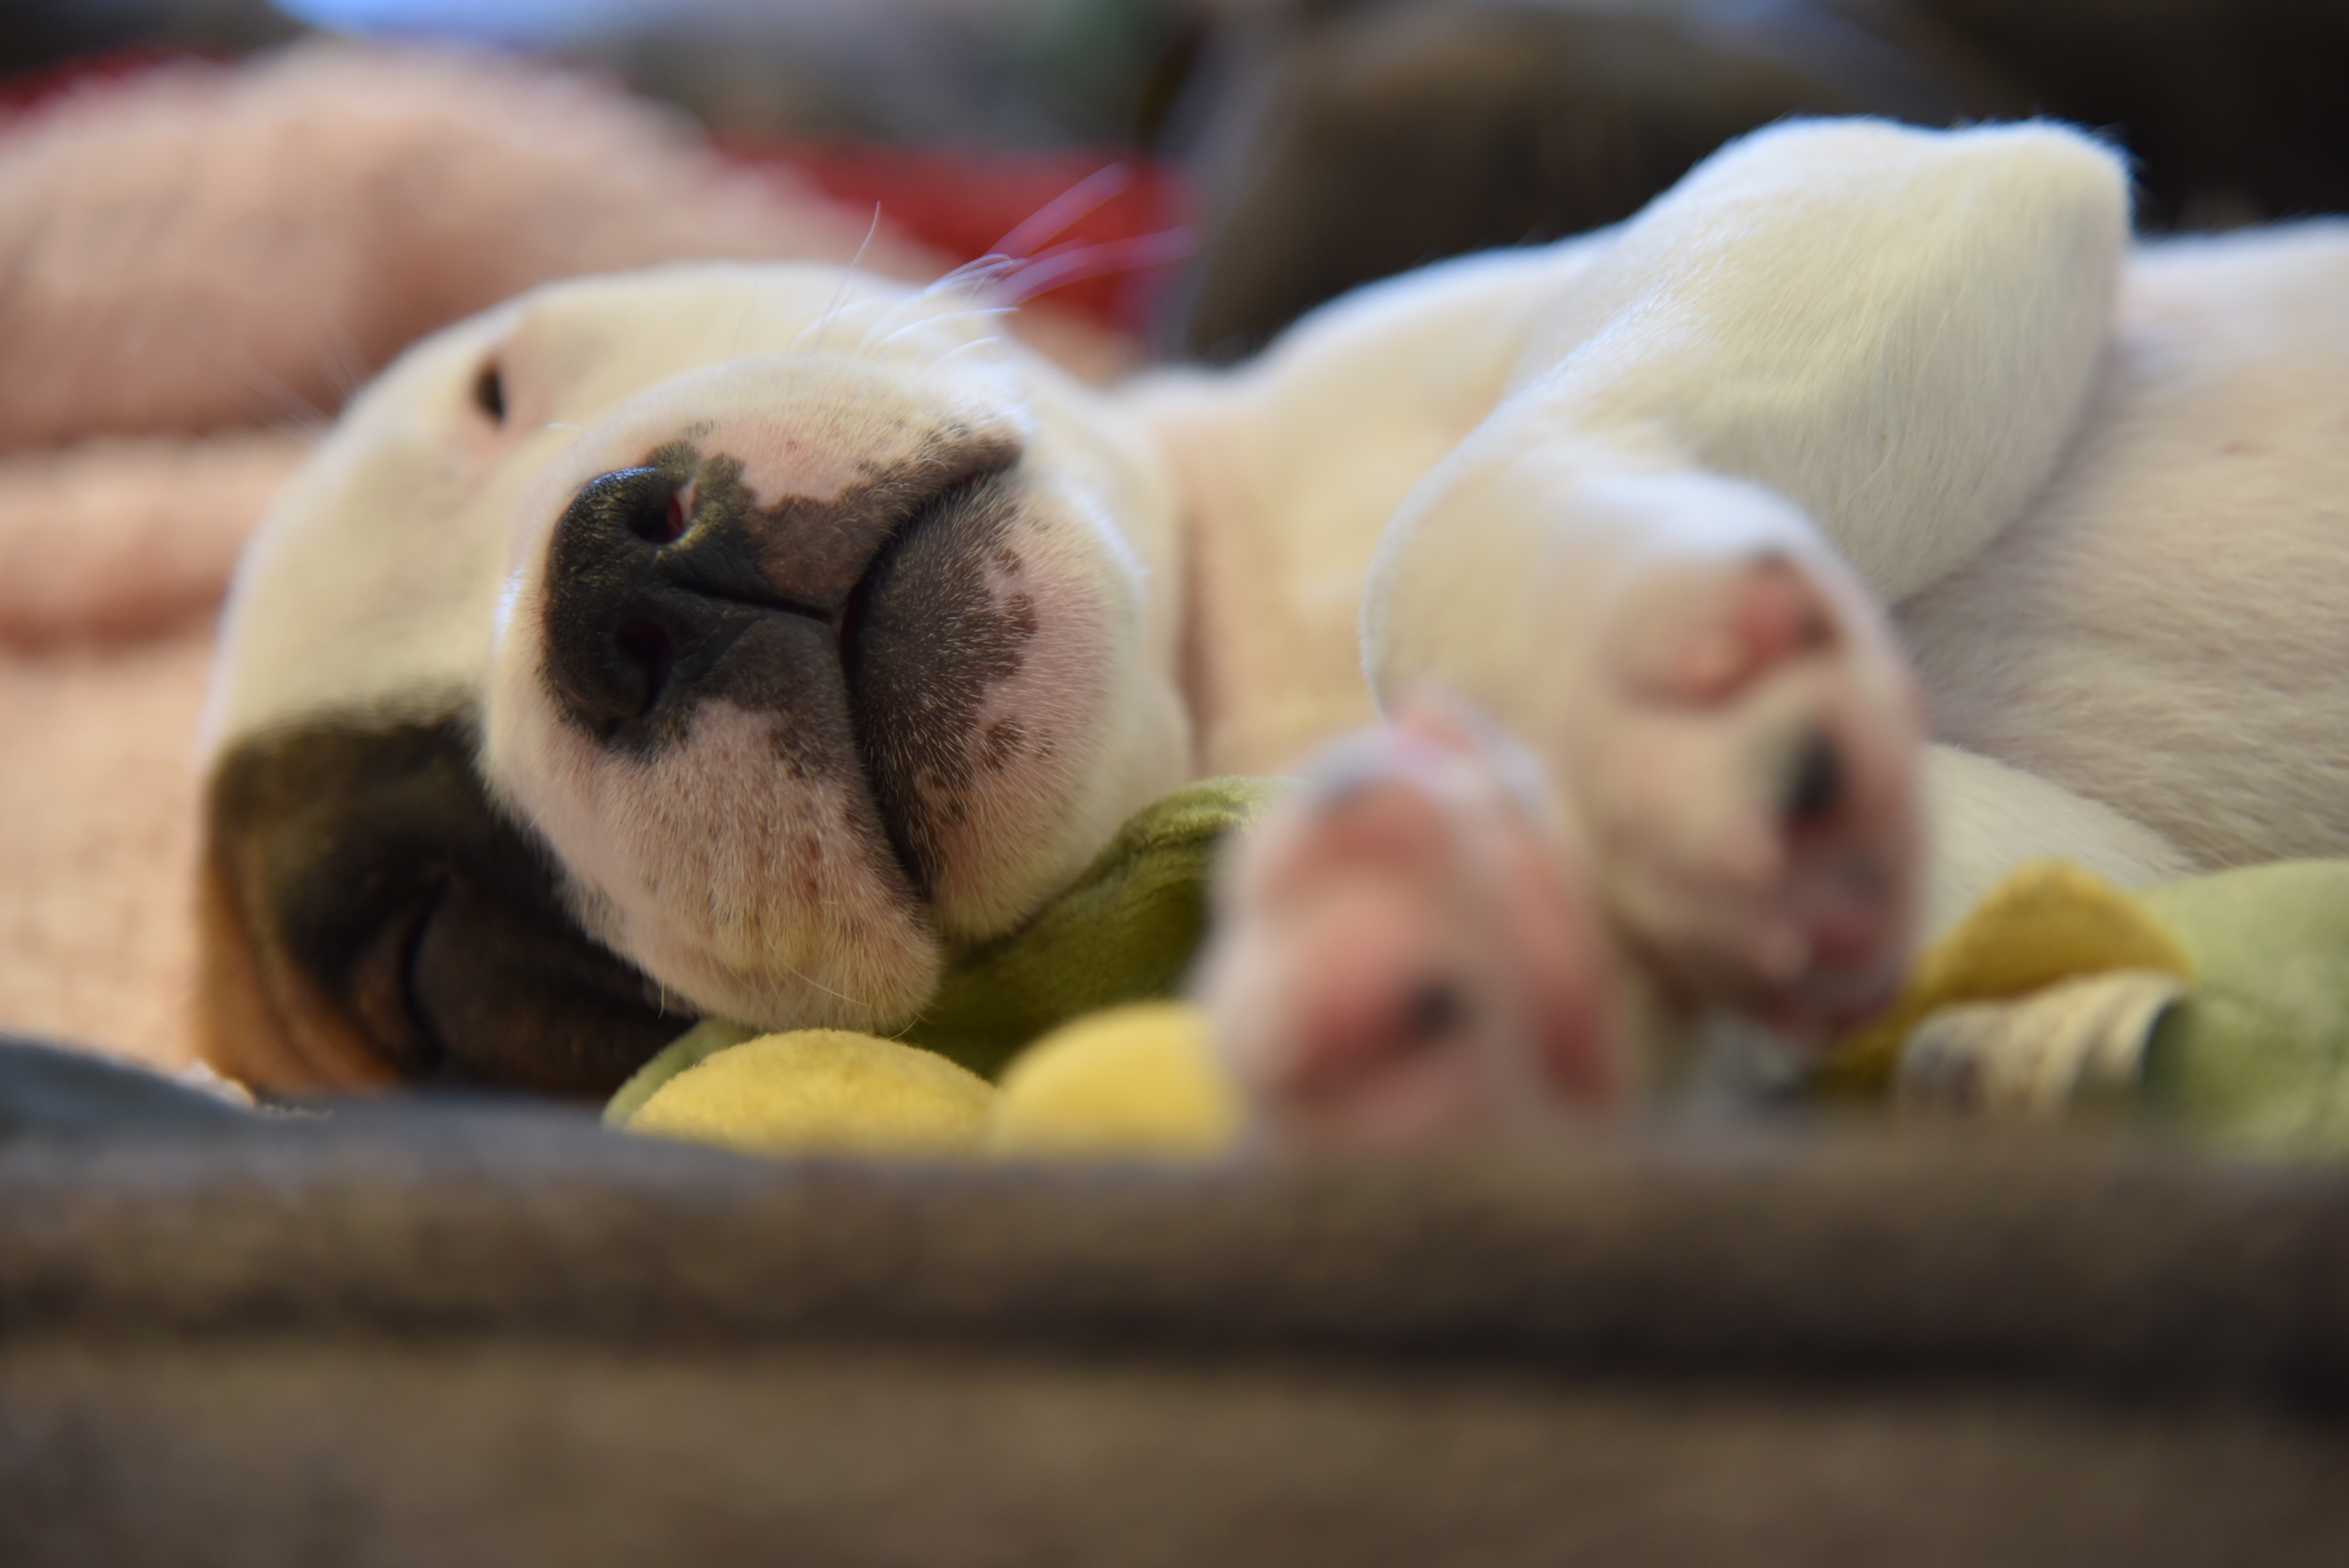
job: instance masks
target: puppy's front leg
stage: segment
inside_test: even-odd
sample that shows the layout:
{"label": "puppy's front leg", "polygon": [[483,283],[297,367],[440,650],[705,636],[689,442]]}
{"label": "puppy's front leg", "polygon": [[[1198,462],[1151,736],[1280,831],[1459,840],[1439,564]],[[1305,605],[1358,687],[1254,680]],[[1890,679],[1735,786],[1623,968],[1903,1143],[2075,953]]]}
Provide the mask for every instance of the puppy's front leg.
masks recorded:
{"label": "puppy's front leg", "polygon": [[[1542,759],[1599,903],[1623,940],[1671,997],[1750,1011],[1793,1036],[1826,1035],[1872,1010],[1895,982],[1913,920],[1921,875],[1916,773],[1921,708],[1888,623],[1854,574],[1783,498],[1750,483],[1561,438],[1452,490],[1445,550],[1428,552],[1408,583],[1388,579],[1387,619],[1372,623],[1371,655],[1386,680],[1431,676],[1498,717]],[[1425,593],[1455,601],[1462,612],[1444,624],[1393,614]],[[1527,535],[1527,518],[1554,525]]]}
{"label": "puppy's front leg", "polygon": [[1607,913],[1671,994],[1750,1011],[1795,1036],[1824,1036],[1868,1013],[1895,982],[1919,904],[1922,851],[1916,800],[1920,707],[1881,606],[1957,565],[1995,536],[2053,469],[2094,374],[2125,229],[2125,202],[2113,160],[2083,139],[2035,126],[1944,136],[1838,122],[1765,132],[1720,154],[1627,229],[1534,339],[1512,395],[1413,492],[1383,539],[1365,603],[1365,654],[1381,696],[1432,677],[1504,718],[1547,763]]}

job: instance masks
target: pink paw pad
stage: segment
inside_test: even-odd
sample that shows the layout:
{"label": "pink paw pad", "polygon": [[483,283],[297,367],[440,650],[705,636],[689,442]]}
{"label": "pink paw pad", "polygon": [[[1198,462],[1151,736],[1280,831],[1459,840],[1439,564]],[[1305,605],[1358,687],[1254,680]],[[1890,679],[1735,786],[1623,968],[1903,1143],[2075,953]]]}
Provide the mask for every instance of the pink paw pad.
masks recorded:
{"label": "pink paw pad", "polygon": [[1808,578],[1786,558],[1773,554],[1757,557],[1720,583],[1694,619],[1676,634],[1674,646],[1661,659],[1664,673],[1652,683],[1661,695],[1689,703],[1709,704],[1733,697],[1770,669],[1788,660],[1830,648],[1837,639],[1834,617],[1826,602]]}
{"label": "pink paw pad", "polygon": [[1547,1125],[1613,1109],[1627,1093],[1614,956],[1564,848],[1539,825],[1540,808],[1502,778],[1491,751],[1502,743],[1444,711],[1415,706],[1390,729],[1367,734],[1327,758],[1299,798],[1258,832],[1233,868],[1204,987],[1222,1046],[1270,1135],[1284,1143],[1398,1147]]}
{"label": "pink paw pad", "polygon": [[1773,552],[1664,574],[1624,624],[1622,705],[1601,710],[1575,738],[1575,754],[1610,907],[1670,987],[1693,1000],[1749,1011],[1796,1037],[1829,1035],[1872,1010],[1893,978],[1906,944],[1919,879],[1915,758],[1921,726],[1913,684],[1879,615],[1832,570]]}

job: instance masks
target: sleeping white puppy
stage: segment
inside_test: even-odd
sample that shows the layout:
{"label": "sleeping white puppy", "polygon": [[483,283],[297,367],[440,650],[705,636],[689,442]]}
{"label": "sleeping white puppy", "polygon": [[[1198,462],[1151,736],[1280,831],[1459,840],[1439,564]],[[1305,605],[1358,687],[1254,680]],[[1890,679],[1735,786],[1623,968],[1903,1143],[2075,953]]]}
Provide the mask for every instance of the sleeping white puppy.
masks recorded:
{"label": "sleeping white puppy", "polygon": [[2349,851],[2349,232],[2321,225],[2131,252],[2122,170],[2095,143],[2045,125],[1935,134],[1858,121],[1791,124],[1733,143],[1630,224],[1583,240],[1437,266],[1338,302],[1237,374],[1170,374],[1107,395],[1076,385],[1001,337],[958,284],[917,293],[817,266],[694,266],[551,286],[427,340],[366,392],[272,511],[239,576],[208,732],[207,1054],[231,1075],[284,1090],[440,1078],[603,1094],[693,1016],[889,1031],[916,1016],[952,954],[1015,928],[1148,799],[1202,772],[1273,770],[1423,682],[1466,697],[1531,750],[1609,947],[1661,1006],[1741,1010],[1801,1039],[1850,1022],[1885,996],[1929,902],[1937,919],[2021,859],[2060,851],[2127,881],[2262,857]]}

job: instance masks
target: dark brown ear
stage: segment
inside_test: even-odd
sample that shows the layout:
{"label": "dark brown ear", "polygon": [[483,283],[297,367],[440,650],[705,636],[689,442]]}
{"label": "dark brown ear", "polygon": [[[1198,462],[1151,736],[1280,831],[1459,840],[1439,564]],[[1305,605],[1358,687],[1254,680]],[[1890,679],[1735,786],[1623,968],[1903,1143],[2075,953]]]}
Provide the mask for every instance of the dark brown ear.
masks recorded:
{"label": "dark brown ear", "polygon": [[220,759],[208,786],[200,902],[202,1050],[213,1066],[262,1089],[289,1093],[420,1083],[503,1087],[602,1099],[695,1018],[670,1009],[641,972],[588,938],[565,909],[550,855],[490,802],[474,767],[471,725],[455,716],[437,722],[374,723],[337,717],[243,741]]}
{"label": "dark brown ear", "polygon": [[300,978],[255,944],[253,926],[217,854],[208,854],[200,872],[196,907],[199,962],[196,1034],[199,1056],[225,1077],[268,1093],[296,1094],[389,1087],[398,1081],[395,1072],[318,997],[308,994]]}

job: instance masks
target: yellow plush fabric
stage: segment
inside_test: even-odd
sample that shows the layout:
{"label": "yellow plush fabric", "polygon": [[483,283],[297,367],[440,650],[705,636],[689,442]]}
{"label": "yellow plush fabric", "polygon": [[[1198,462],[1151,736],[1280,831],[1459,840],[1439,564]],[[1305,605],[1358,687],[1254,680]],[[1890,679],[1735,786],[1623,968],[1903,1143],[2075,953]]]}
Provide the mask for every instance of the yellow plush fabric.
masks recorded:
{"label": "yellow plush fabric", "polygon": [[1822,1092],[1875,1095],[1884,1090],[1897,1066],[1903,1043],[1922,1018],[1954,1004],[2009,999],[2077,977],[2118,970],[2156,971],[2190,980],[2195,965],[2177,937],[2134,899],[2075,864],[2051,860],[2030,863],[2010,874],[1961,922],[1918,957],[1893,1007],[1837,1048],[1816,1069],[1812,1084]]}
{"label": "yellow plush fabric", "polygon": [[[606,1120],[632,1130],[774,1154],[833,1150],[1033,1156],[1210,1156],[1236,1146],[1245,1130],[1244,1104],[1217,1061],[1204,1015],[1185,1002],[1154,1002],[1100,1009],[1049,1032],[1015,1056],[997,1089],[931,1050],[858,1034],[815,1030],[743,1040],[748,1031],[719,1022],[705,1024],[662,1054],[615,1098]],[[1821,1093],[1883,1096],[1907,1042],[1922,1019],[1971,1004],[2010,1001],[2088,976],[2142,971],[2192,979],[2194,965],[2176,936],[2136,900],[2068,862],[2043,861],[2021,869],[1996,887],[1966,920],[1920,955],[1894,1007],[1835,1050],[1816,1070],[1811,1086]]]}
{"label": "yellow plush fabric", "polygon": [[1185,1003],[1154,1003],[1109,1009],[1082,1017],[1044,1037],[1014,1060],[1005,1076],[985,1140],[988,1153],[1012,1156],[1124,1155],[1211,1156],[1232,1147],[1243,1128],[1243,1104],[1214,1051],[1205,1014]]}
{"label": "yellow plush fabric", "polygon": [[1208,1157],[1233,1147],[1244,1128],[1243,1104],[1215,1056],[1204,1015],[1189,1004],[1155,1002],[1102,1010],[1058,1029],[1019,1056],[999,1089],[930,1050],[851,1031],[812,1030],[736,1040],[721,1029],[698,1031],[662,1056],[615,1099],[605,1119],[627,1130],[768,1154],[849,1151],[1021,1157],[1090,1155]]}
{"label": "yellow plush fabric", "polygon": [[996,1090],[984,1080],[935,1053],[847,1030],[811,1030],[761,1037],[719,1050],[669,1078],[618,1124],[635,1131],[762,1153],[827,1151],[963,1154],[979,1148]]}

